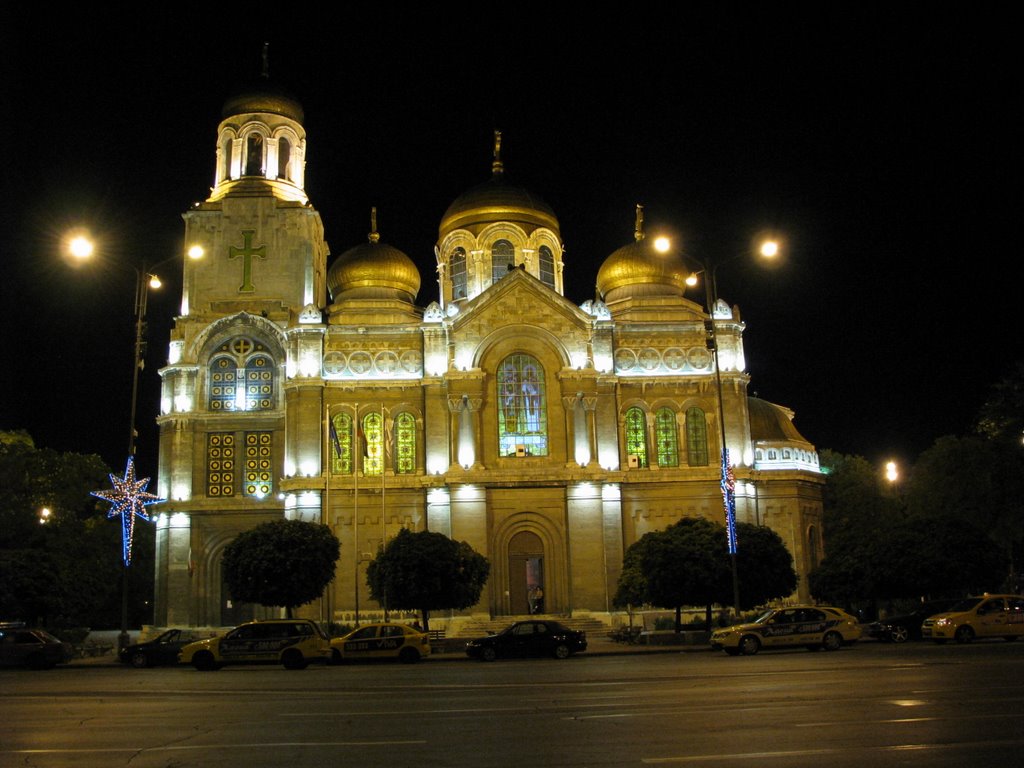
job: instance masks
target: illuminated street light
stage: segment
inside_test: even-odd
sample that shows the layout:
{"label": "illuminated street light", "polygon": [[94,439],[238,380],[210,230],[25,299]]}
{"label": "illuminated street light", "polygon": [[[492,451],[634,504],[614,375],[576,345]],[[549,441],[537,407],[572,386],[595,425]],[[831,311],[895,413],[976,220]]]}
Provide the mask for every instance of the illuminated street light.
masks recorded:
{"label": "illuminated street light", "polygon": [[[148,267],[144,262],[138,267],[126,267],[135,274],[134,313],[135,335],[133,361],[128,454],[129,467],[133,466],[136,449],[137,430],[136,426],[139,374],[144,365],[145,343],[145,323],[149,289],[160,289],[162,283],[154,270],[180,258],[172,256]],[[123,560],[121,622],[118,647],[123,649],[129,643],[128,625],[128,605],[129,561],[126,555]],[[75,234],[68,240],[67,247],[69,253],[75,260],[83,262],[92,258],[96,250],[95,243],[87,234],[80,232]],[[203,249],[199,246],[192,246],[187,253],[190,258],[197,259],[203,257]],[[123,543],[125,553],[130,552],[130,541]],[[150,498],[146,503],[153,503],[158,498],[146,493]]]}
{"label": "illuminated street light", "polygon": [[41,507],[39,514],[39,520],[40,524],[46,524],[51,520],[52,516],[52,511],[46,507]]}
{"label": "illuminated street light", "polygon": [[895,483],[899,478],[898,468],[895,461],[890,461],[886,463],[886,468],[885,475],[888,482]]}
{"label": "illuminated street light", "polygon": [[[731,569],[734,613],[738,616],[740,611],[739,584],[737,569],[737,545],[735,511],[735,480],[727,446],[723,390],[720,368],[720,362],[714,313],[718,298],[716,274],[721,265],[749,254],[742,252],[722,261],[713,262],[685,253],[686,257],[698,263],[701,268],[687,276],[686,284],[691,287],[697,285],[699,274],[704,273],[706,310],[708,318],[705,322],[707,337],[707,346],[712,355],[715,374],[721,450],[720,461],[720,481],[727,532],[727,538]],[[771,238],[761,241],[758,252],[763,258],[774,258],[780,253],[779,242]],[[657,237],[655,241],[655,248],[660,252],[667,252],[671,246],[668,237]]]}

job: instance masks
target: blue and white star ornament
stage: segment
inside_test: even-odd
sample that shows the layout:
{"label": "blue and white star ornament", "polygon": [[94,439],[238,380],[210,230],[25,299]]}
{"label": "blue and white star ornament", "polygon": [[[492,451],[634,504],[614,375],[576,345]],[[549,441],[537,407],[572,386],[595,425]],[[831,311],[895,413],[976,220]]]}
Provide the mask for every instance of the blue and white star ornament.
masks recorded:
{"label": "blue and white star ornament", "polygon": [[147,521],[151,519],[145,509],[146,506],[160,502],[165,500],[145,491],[151,478],[135,479],[134,456],[129,456],[124,476],[120,478],[113,474],[108,475],[113,486],[111,490],[102,490],[90,492],[92,496],[108,501],[112,505],[107,514],[108,518],[121,516],[122,528],[123,559],[126,567],[130,565],[136,515]]}

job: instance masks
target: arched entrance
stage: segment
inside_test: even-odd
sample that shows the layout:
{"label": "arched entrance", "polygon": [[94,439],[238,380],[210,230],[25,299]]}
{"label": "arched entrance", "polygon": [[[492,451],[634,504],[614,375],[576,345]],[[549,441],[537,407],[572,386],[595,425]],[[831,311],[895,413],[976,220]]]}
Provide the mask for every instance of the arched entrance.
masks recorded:
{"label": "arched entrance", "polygon": [[542,541],[538,535],[530,531],[521,531],[512,537],[508,546],[508,588],[510,613],[516,615],[545,612],[544,550]]}

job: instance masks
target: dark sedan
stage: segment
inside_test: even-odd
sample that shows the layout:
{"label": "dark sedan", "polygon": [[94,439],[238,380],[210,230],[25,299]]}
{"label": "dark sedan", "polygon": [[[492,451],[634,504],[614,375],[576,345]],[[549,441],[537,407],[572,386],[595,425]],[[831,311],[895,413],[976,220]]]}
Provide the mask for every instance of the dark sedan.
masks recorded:
{"label": "dark sedan", "polygon": [[199,634],[190,630],[176,629],[169,629],[153,639],[148,641],[129,645],[119,651],[119,660],[136,668],[144,668],[152,666],[177,664],[178,658],[178,653],[184,646],[202,638]]}
{"label": "dark sedan", "polygon": [[587,642],[585,631],[571,629],[556,621],[548,620],[529,620],[517,622],[499,633],[471,640],[467,643],[466,652],[468,656],[486,661],[492,661],[498,658],[551,656],[561,659],[586,650]]}
{"label": "dark sedan", "polygon": [[921,626],[925,619],[948,610],[952,606],[959,602],[959,598],[926,602],[916,609],[907,613],[889,617],[869,624],[865,627],[864,635],[881,641],[899,643],[921,639]]}

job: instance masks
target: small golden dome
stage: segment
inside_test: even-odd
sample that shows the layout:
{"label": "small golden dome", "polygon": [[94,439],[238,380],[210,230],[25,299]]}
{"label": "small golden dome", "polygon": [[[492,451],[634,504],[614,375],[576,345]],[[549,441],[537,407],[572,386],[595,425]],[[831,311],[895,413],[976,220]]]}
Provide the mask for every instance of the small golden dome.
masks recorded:
{"label": "small golden dome", "polygon": [[543,200],[523,188],[508,184],[504,176],[503,164],[500,158],[501,133],[495,130],[495,144],[491,178],[461,195],[449,206],[442,218],[439,230],[439,240],[443,240],[452,231],[458,229],[471,229],[475,226],[499,222],[511,222],[521,225],[529,232],[541,227],[550,229],[559,237],[559,224],[554,212]]}
{"label": "small golden dome", "polygon": [[616,250],[604,261],[597,274],[597,290],[605,302],[625,298],[645,296],[682,296],[686,288],[686,280],[690,272],[678,254],[673,251],[662,253],[655,249],[653,242],[646,239],[642,227],[642,206],[637,205],[635,241]]}
{"label": "small golden dome", "polygon": [[376,209],[373,209],[372,229],[367,243],[356,246],[341,254],[330,267],[327,276],[327,287],[334,302],[344,299],[365,298],[392,298],[412,303],[419,291],[421,280],[417,267],[407,255],[395,247],[380,242],[376,227]]}

